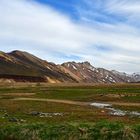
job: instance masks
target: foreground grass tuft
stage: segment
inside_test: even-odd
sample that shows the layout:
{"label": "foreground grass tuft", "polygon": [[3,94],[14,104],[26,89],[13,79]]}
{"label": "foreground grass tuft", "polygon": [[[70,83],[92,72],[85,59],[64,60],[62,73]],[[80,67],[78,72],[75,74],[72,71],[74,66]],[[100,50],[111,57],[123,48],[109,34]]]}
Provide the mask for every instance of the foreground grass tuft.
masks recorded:
{"label": "foreground grass tuft", "polygon": [[99,123],[93,124],[61,124],[59,125],[37,124],[17,125],[13,125],[1,126],[0,131],[0,140],[139,140],[140,138],[140,125],[130,126],[129,127],[124,125],[120,123],[100,122]]}

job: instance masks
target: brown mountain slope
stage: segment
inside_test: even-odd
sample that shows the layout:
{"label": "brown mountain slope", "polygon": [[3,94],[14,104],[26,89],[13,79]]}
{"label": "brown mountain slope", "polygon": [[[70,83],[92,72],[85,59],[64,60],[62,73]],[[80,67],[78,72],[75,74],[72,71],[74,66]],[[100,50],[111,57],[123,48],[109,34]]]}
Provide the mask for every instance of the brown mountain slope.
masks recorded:
{"label": "brown mountain slope", "polygon": [[0,78],[9,78],[13,79],[17,81],[42,81],[57,83],[55,82],[76,82],[74,78],[73,78],[68,74],[65,73],[58,68],[56,64],[50,63],[32,55],[26,52],[16,51],[12,51],[14,52],[8,53],[0,52]]}

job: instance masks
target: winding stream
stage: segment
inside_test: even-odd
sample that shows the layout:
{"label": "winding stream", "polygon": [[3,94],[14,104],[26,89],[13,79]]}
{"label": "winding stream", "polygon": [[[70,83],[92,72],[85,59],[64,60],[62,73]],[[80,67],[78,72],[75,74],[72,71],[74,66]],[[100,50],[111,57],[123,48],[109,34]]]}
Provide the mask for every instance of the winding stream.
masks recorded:
{"label": "winding stream", "polygon": [[112,107],[112,104],[103,103],[93,102],[95,103],[91,103],[90,105],[98,108],[103,109],[109,110],[109,115],[118,116],[129,116],[136,117],[140,117],[140,112],[134,111],[126,111],[118,109],[114,109],[116,108]]}

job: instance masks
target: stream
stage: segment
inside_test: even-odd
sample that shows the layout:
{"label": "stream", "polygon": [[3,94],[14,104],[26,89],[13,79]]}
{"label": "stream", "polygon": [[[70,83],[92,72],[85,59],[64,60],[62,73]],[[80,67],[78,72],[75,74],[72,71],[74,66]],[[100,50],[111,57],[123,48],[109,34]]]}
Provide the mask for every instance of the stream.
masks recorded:
{"label": "stream", "polygon": [[134,111],[128,111],[117,109],[115,109],[112,105],[112,104],[103,103],[95,102],[93,103],[90,104],[90,105],[98,108],[103,109],[109,110],[109,115],[118,116],[129,116],[136,117],[140,117],[140,112]]}

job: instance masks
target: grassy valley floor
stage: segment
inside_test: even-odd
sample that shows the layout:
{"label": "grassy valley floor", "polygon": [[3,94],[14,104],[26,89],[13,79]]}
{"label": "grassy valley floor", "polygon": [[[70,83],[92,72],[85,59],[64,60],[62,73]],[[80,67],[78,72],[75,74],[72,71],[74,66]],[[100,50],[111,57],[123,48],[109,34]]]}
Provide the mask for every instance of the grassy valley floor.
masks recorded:
{"label": "grassy valley floor", "polygon": [[99,108],[91,105],[91,103],[102,103],[111,104],[113,108],[123,111],[132,112],[140,112],[140,84],[97,85],[72,85],[74,84],[66,85],[50,85],[42,84],[36,83],[38,84],[31,84],[1,85],[0,90],[0,139],[23,140],[43,140],[50,139],[61,140],[66,139],[70,140],[87,139],[100,139],[98,140],[107,139],[129,139],[140,140],[140,116],[136,116],[128,114],[124,115],[116,115],[110,114],[109,110],[105,108]]}

